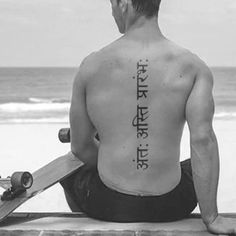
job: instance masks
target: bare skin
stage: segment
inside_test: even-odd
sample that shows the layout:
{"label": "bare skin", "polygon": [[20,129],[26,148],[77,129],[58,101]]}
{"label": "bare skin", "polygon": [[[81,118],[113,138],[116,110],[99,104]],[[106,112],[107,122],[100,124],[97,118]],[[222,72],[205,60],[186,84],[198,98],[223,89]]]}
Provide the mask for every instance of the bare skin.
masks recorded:
{"label": "bare skin", "polygon": [[[236,233],[235,220],[222,218],[218,215],[216,199],[219,174],[219,158],[217,141],[212,126],[212,120],[214,112],[214,101],[212,96],[213,80],[210,70],[198,57],[187,50],[178,46],[164,37],[160,31],[156,18],[135,17],[132,10],[122,20],[119,11],[130,10],[130,1],[120,1],[128,4],[125,9],[123,5],[113,5],[113,12],[120,31],[125,33],[123,37],[97,52],[92,54],[85,59],[75,80],[74,84],[70,114],[71,132],[71,151],[82,161],[93,167],[98,167],[99,174],[105,185],[121,192],[136,195],[160,195],[171,191],[180,182],[181,172],[179,161],[180,157],[180,144],[184,126],[187,121],[190,130],[191,142],[191,153],[194,182],[203,220],[210,232],[223,234]],[[148,128],[147,135],[138,135],[134,120],[138,113],[137,106],[145,108],[142,112],[146,114],[144,122]],[[148,92],[137,98],[137,79],[140,69],[139,64],[145,65],[145,72],[141,75],[147,77],[144,83]],[[145,150],[143,154],[147,160],[142,168],[137,161],[140,157],[140,149]],[[97,131],[100,137],[100,143],[94,142],[94,135]],[[114,0],[112,4],[118,3]]]}

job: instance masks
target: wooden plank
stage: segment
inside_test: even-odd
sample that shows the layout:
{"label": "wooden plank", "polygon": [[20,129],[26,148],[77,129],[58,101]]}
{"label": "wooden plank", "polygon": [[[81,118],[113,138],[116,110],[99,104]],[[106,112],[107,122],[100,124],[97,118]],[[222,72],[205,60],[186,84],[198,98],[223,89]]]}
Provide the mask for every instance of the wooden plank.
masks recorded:
{"label": "wooden plank", "polygon": [[[200,215],[191,215],[191,218],[175,222],[167,223],[121,223],[105,222],[88,218],[84,215],[80,213],[15,213],[11,215],[12,224],[0,225],[0,235],[32,235],[47,235],[86,235],[97,236],[101,235],[128,236],[196,236],[208,236],[213,235],[208,233],[205,226],[200,218]],[[236,218],[236,214],[231,214],[221,214],[227,217],[231,217]],[[22,221],[14,222],[14,219],[21,218],[26,220]]]}

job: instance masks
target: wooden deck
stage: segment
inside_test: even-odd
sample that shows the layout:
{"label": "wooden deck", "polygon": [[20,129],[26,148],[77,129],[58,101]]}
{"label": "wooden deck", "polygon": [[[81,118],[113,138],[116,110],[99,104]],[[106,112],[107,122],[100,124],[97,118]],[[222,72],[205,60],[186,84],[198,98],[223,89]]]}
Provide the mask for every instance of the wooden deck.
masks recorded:
{"label": "wooden deck", "polygon": [[[78,214],[68,213],[14,213],[3,223],[0,224],[0,236],[23,236],[21,235],[31,236],[79,236],[83,235],[90,236],[130,236],[192,236],[190,235],[199,236],[206,236],[211,235],[207,231],[199,215],[192,215],[191,218],[176,222],[170,223],[116,223],[104,222],[88,218],[84,215],[79,213]],[[236,214],[224,214],[224,215],[236,218]]]}

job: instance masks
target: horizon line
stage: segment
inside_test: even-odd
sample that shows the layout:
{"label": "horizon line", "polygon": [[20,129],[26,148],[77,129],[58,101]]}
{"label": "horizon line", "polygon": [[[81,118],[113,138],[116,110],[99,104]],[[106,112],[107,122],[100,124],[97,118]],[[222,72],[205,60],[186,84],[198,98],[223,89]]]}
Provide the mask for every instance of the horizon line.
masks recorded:
{"label": "horizon line", "polygon": [[[71,65],[72,66],[65,66],[67,65],[61,66],[54,65],[50,66],[41,66],[37,65],[33,66],[29,65],[31,66],[0,66],[0,69],[9,68],[14,68],[18,69],[17,68],[21,69],[22,67],[22,69],[25,68],[79,68],[79,65],[75,66]],[[213,68],[218,68],[222,67],[227,68],[235,68],[236,66],[236,65],[208,65],[208,67]]]}

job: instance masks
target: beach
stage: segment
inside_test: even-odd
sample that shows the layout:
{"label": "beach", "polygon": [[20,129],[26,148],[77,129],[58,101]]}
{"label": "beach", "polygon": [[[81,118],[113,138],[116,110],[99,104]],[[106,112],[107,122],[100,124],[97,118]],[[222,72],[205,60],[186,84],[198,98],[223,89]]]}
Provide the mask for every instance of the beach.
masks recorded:
{"label": "beach", "polygon": [[[1,147],[0,151],[1,169],[1,176],[4,177],[11,175],[15,171],[28,171],[33,172],[54,159],[70,151],[70,144],[64,144],[60,143],[57,136],[60,128],[68,127],[68,123],[46,124],[47,123],[39,124],[35,123],[33,124],[0,124],[1,134],[0,139]],[[236,158],[236,119],[223,120],[215,118],[214,125],[215,132],[218,139],[221,163],[221,167],[218,196],[219,210],[221,212],[236,212],[236,193],[235,189],[236,185],[235,178]],[[17,211],[44,212],[66,212],[70,211],[65,200],[62,187],[58,184],[49,189],[30,200],[21,206]],[[190,157],[189,138],[188,128],[185,125],[184,133],[181,145],[181,160],[183,160]],[[199,211],[197,208],[195,212]]]}

